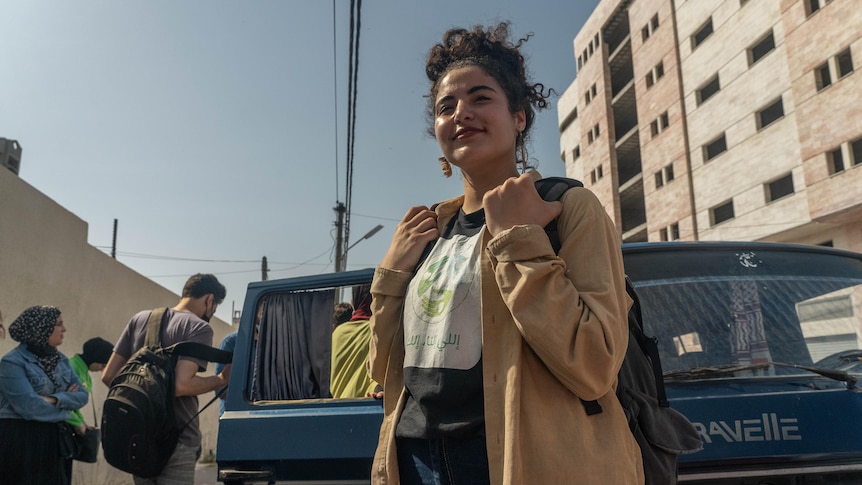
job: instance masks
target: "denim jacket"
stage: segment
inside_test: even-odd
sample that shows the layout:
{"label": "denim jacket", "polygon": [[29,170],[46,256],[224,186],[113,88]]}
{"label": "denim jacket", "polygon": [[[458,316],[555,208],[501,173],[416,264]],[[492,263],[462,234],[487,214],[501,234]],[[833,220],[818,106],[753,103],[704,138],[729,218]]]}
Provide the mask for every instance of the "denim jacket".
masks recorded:
{"label": "denim jacket", "polygon": [[[79,409],[87,403],[88,394],[73,370],[67,358],[61,354],[61,359],[55,371],[55,379],[60,383],[56,386],[38,364],[36,356],[30,352],[24,344],[21,344],[0,359],[0,419],[20,419],[47,422],[61,422],[69,419],[71,410]],[[50,404],[41,398],[41,396],[53,396],[59,401],[55,404]],[[73,392],[65,391],[73,384],[77,384],[80,390]]]}

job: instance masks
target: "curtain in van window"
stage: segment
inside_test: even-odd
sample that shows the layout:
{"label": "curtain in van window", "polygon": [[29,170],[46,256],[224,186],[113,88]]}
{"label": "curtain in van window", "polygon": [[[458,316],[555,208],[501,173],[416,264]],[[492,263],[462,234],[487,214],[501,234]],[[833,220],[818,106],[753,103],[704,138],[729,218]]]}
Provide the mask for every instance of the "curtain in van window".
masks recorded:
{"label": "curtain in van window", "polygon": [[255,367],[256,378],[251,390],[252,400],[292,400],[330,397],[331,321],[335,295],[335,290],[326,290],[273,295],[267,297],[258,345],[258,357]]}

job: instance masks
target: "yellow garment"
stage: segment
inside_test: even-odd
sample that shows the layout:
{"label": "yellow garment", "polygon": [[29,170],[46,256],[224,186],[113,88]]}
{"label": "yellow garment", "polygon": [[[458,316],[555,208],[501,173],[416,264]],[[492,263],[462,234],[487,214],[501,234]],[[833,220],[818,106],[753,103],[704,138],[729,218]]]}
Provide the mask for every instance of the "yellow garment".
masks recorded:
{"label": "yellow garment", "polygon": [[353,398],[366,397],[368,392],[373,392],[376,384],[368,374],[366,364],[369,350],[370,328],[368,320],[342,322],[332,333],[331,371],[330,390],[333,398]]}
{"label": "yellow garment", "polygon": [[[481,263],[481,293],[483,341],[483,370],[486,436],[491,484],[507,485],[573,483],[603,485],[642,484],[644,480],[640,451],[615,392],[618,371],[625,356],[628,339],[627,311],[632,303],[625,290],[623,263],[618,232],[595,195],[585,188],[574,188],[562,196],[563,212],[557,221],[562,248],[556,255],[543,228],[537,225],[518,225],[493,237],[485,230]],[[377,267],[372,285],[372,339],[369,356],[369,372],[384,385],[384,416],[371,476],[372,484],[399,485],[395,429],[404,404],[402,308],[411,273]],[[440,232],[463,204],[463,196],[439,204],[435,209]],[[604,412],[588,417],[579,398],[598,401]]]}

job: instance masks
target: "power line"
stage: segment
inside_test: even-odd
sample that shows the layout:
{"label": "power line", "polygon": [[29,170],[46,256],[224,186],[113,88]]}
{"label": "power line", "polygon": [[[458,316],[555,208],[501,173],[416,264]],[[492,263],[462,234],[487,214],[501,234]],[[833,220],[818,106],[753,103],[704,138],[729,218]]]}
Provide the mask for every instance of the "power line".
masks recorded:
{"label": "power line", "polygon": [[[269,273],[282,272],[294,270],[300,267],[309,265],[320,266],[329,266],[330,262],[324,263],[311,263],[315,260],[331,252],[331,247],[329,249],[310,259],[300,263],[268,262],[268,265],[277,264],[283,264],[292,265],[292,267],[276,269],[269,269]],[[260,267],[248,270],[243,270],[224,272],[214,272],[218,275],[250,273],[256,273],[260,272]],[[160,275],[146,276],[150,278],[188,277],[187,273],[174,275]],[[259,261],[255,260],[254,263],[259,264]],[[205,260],[192,260],[195,261],[207,261]]]}
{"label": "power line", "polygon": [[[133,258],[150,259],[172,261],[195,262],[220,263],[234,263],[249,264],[251,263],[259,265],[260,259],[250,260],[231,260],[215,259],[193,258],[146,254],[140,253],[118,252],[117,255]],[[303,262],[275,262],[269,261],[268,264],[285,265],[294,265],[297,267],[307,264],[332,251],[330,247],[327,250],[320,254]],[[106,247],[99,247],[95,247],[104,251]]]}
{"label": "power line", "polygon": [[334,141],[333,145],[335,149],[335,186],[336,200],[339,200],[338,184],[339,186],[338,177],[339,172],[338,167],[339,158],[338,151],[338,124],[337,120],[338,116],[338,98],[337,94],[338,90],[337,75],[336,22],[336,9],[335,0],[333,0],[332,5],[333,39],[333,85],[334,95],[333,112],[334,120],[333,124],[334,130]]}
{"label": "power line", "polygon": [[347,247],[349,243],[352,200],[353,173],[355,154],[355,141],[356,111],[358,84],[359,50],[361,26],[361,0],[351,0],[349,55],[348,109],[348,124],[347,147],[345,206],[345,211],[343,224],[343,245]]}

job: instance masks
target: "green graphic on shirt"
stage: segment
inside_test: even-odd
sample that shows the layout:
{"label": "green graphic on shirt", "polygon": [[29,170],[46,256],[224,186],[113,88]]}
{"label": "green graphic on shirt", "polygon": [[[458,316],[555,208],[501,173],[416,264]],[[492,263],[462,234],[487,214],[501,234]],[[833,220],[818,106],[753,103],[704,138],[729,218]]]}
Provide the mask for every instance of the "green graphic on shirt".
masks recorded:
{"label": "green graphic on shirt", "polygon": [[[429,296],[421,296],[421,302],[422,308],[426,316],[432,319],[441,315],[451,300],[453,295],[453,291],[437,289],[429,292]],[[435,323],[433,320],[428,323]]]}
{"label": "green graphic on shirt", "polygon": [[444,273],[440,270],[442,266],[446,264],[449,258],[448,256],[443,256],[439,261],[429,264],[418,285],[417,290],[420,295],[425,294],[431,286],[439,280]]}
{"label": "green graphic on shirt", "polygon": [[449,261],[449,256],[445,256],[438,261],[429,264],[425,272],[417,285],[417,296],[419,296],[422,311],[427,318],[432,319],[429,323],[435,323],[433,319],[439,316],[444,312],[447,306],[451,302],[454,292],[450,289],[431,288],[441,280],[445,272],[443,271]]}

